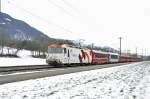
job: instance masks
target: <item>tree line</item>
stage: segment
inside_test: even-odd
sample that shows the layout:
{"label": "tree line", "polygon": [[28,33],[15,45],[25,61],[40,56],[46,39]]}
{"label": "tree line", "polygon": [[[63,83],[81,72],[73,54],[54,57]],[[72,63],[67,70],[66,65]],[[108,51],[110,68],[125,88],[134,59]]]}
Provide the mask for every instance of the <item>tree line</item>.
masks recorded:
{"label": "tree line", "polygon": [[[46,38],[42,37],[39,36],[33,39],[30,39],[30,37],[26,36],[23,34],[18,35],[17,38],[14,38],[9,35],[8,35],[5,33],[0,32],[0,56],[18,57],[17,56],[18,52],[23,49],[30,50],[32,54],[33,57],[36,57],[45,58],[47,51],[47,46],[50,44],[67,44],[75,46],[77,46],[81,47],[81,42],[77,41],[67,40],[61,39],[57,39],[45,37]],[[114,48],[106,47],[100,47],[92,45],[88,44],[90,45],[84,45],[83,43],[82,47],[83,47],[96,50],[101,50],[107,52],[113,52],[118,53],[118,50],[112,49]],[[16,50],[11,53],[10,54],[10,50],[11,48],[15,48]],[[7,55],[5,52],[4,54],[4,47],[8,47],[6,48],[5,49],[6,51],[7,49]]]}
{"label": "tree line", "polygon": [[[0,31],[0,56],[6,56],[13,57],[17,57],[18,52],[23,49],[30,50],[32,52],[32,56],[35,57],[45,58],[47,51],[47,46],[50,44],[54,44],[52,43],[59,44],[57,43],[61,44],[59,43],[66,44],[73,44],[73,42],[69,40],[57,39],[51,38],[47,38],[37,37],[33,39],[29,39],[27,36],[24,40],[23,38],[24,38],[23,36],[25,35],[18,35],[20,36],[16,38],[18,39],[15,39],[8,35],[4,33],[1,33]],[[12,53],[10,53],[10,49],[12,48],[13,48],[17,49]],[[5,51],[3,50],[7,50],[7,54],[3,52]],[[8,48],[5,48],[6,47]]]}

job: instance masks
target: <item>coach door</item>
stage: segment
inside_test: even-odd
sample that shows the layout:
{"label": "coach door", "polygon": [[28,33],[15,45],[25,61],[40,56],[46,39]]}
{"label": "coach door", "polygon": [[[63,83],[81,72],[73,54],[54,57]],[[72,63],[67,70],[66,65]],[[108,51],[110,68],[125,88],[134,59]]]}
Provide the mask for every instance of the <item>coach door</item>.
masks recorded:
{"label": "coach door", "polygon": [[63,59],[63,63],[66,63],[64,64],[68,63],[68,52],[67,48],[64,48],[64,54]]}
{"label": "coach door", "polygon": [[70,62],[70,52],[69,48],[67,53],[68,61],[68,65]]}

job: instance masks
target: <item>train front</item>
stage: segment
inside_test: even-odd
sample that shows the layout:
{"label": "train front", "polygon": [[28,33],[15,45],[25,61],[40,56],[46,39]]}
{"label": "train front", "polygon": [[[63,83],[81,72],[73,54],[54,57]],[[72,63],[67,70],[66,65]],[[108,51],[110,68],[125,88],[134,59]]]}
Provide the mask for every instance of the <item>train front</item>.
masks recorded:
{"label": "train front", "polygon": [[61,45],[53,44],[52,44],[48,46],[48,53],[46,59],[46,63],[48,63],[50,65],[56,65],[65,63],[64,59],[66,51],[65,47]]}

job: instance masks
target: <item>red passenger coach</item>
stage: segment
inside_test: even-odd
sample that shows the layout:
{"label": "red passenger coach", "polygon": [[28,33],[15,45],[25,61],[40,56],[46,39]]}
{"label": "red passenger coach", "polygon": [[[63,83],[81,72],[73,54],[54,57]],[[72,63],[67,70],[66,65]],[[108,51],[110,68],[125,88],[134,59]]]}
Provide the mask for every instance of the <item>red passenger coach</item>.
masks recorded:
{"label": "red passenger coach", "polygon": [[130,61],[130,57],[128,56],[120,56],[119,62],[129,62]]}
{"label": "red passenger coach", "polygon": [[120,60],[118,61],[123,62],[133,62],[142,61],[142,58],[134,56],[120,56]]}
{"label": "red passenger coach", "polygon": [[109,62],[109,54],[105,52],[97,51],[93,50],[92,53],[92,64],[105,64]]}

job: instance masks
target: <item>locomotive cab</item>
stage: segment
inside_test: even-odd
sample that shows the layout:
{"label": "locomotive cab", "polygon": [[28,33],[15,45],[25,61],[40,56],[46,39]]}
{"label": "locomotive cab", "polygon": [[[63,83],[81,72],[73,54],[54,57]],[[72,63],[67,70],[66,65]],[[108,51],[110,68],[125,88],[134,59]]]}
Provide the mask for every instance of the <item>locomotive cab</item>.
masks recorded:
{"label": "locomotive cab", "polygon": [[51,65],[63,64],[68,62],[68,57],[70,56],[69,53],[69,49],[67,52],[67,48],[61,46],[55,45],[52,45],[48,46],[48,52],[46,60],[47,63]]}

